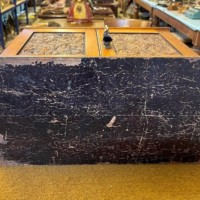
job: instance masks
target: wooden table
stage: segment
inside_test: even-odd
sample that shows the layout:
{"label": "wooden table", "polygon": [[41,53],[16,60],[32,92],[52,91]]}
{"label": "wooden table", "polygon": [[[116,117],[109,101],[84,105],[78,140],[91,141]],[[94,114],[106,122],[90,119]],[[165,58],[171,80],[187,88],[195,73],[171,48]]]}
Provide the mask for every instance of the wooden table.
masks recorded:
{"label": "wooden table", "polygon": [[[200,28],[199,30],[197,26],[194,26],[194,27],[184,24],[184,21],[179,21],[181,20],[176,19],[163,11],[164,10],[157,9],[160,7],[156,6],[158,7],[154,8],[153,15],[154,20],[153,20],[154,25],[158,25],[159,23],[159,19],[160,19],[176,29],[180,32],[187,36],[188,37],[192,40],[193,47],[195,51],[200,52]],[[195,23],[198,21],[194,21]],[[175,11],[170,11],[173,12]],[[178,12],[177,15],[178,17]]]}
{"label": "wooden table", "polygon": [[186,17],[182,14],[181,14],[176,11],[168,11],[167,8],[162,7],[151,1],[147,0],[135,0],[135,3],[140,6],[147,10],[150,14],[150,18],[154,19],[153,20],[153,26],[159,26],[159,20],[161,20],[173,27],[183,34],[190,38],[192,41],[193,46],[194,50],[198,53],[200,53],[200,20],[193,20]]}

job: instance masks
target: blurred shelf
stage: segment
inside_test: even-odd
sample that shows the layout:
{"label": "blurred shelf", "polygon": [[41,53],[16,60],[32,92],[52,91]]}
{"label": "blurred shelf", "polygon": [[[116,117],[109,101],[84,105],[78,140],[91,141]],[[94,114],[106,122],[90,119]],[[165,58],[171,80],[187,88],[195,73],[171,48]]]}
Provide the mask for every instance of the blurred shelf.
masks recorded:
{"label": "blurred shelf", "polygon": [[[26,14],[26,24],[30,23],[29,22],[28,11],[28,5],[29,0],[14,0],[14,3],[11,4],[6,6],[5,8],[1,9],[0,10],[0,43],[2,48],[4,49],[5,47],[5,38],[4,28],[3,21],[2,17],[4,17],[4,15],[10,13],[8,12],[13,11],[15,12],[11,13],[12,18],[13,18],[15,28],[14,26],[14,28],[17,35],[19,32],[19,26],[18,19],[18,15],[21,14],[21,5],[24,5],[24,9]],[[37,0],[34,0],[34,11],[36,10],[35,7],[35,1]],[[20,11],[18,11],[18,7],[20,7]]]}

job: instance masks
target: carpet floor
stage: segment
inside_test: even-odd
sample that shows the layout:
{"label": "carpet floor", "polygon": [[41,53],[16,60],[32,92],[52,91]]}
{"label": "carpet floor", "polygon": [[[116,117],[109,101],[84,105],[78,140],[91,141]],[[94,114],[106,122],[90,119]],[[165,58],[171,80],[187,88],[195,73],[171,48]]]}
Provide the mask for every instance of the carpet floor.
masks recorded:
{"label": "carpet floor", "polygon": [[157,165],[82,165],[60,166],[4,166],[0,167],[0,200],[82,200],[200,200],[200,164],[159,164]]}

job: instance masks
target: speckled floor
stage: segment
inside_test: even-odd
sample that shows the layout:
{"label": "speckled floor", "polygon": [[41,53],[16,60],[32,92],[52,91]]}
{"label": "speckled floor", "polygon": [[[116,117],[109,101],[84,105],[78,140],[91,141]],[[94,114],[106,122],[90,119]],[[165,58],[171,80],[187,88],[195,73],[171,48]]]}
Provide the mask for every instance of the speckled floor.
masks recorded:
{"label": "speckled floor", "polygon": [[0,200],[62,200],[64,199],[71,200],[200,200],[200,164],[159,164],[157,165],[87,165],[65,166],[8,166],[0,167]]}

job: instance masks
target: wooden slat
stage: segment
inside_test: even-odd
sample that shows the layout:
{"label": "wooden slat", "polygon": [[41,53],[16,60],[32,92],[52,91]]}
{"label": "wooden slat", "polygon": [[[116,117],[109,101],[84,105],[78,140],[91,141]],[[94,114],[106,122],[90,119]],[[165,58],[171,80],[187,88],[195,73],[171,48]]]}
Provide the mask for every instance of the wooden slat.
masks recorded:
{"label": "wooden slat", "polygon": [[25,29],[27,30],[23,30],[9,45],[2,53],[1,55],[4,56],[16,56],[21,49],[27,41],[31,36],[33,33],[34,32],[30,29]]}
{"label": "wooden slat", "polygon": [[89,57],[98,57],[99,55],[98,41],[97,40],[95,29],[86,29],[85,31],[86,35],[86,39],[85,43],[86,47],[86,56]]}

